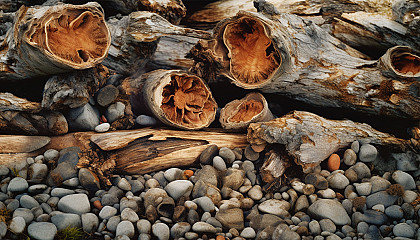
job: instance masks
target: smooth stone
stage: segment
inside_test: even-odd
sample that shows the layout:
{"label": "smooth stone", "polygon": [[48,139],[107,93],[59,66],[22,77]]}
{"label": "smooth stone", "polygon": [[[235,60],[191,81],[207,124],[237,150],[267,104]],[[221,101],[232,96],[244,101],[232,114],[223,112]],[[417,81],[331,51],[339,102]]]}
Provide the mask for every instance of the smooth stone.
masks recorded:
{"label": "smooth stone", "polygon": [[358,179],[359,181],[363,179],[363,178],[367,178],[371,177],[371,172],[369,168],[365,163],[361,162],[357,162],[356,164],[350,167],[350,169],[354,170],[357,174]]}
{"label": "smooth stone", "polygon": [[97,94],[96,101],[101,107],[105,107],[112,103],[117,97],[119,93],[119,92],[118,88],[111,84],[109,84],[99,90]]}
{"label": "smooth stone", "polygon": [[374,205],[372,208],[372,210],[377,210],[375,211],[383,212],[384,214],[385,210],[385,206],[382,204],[377,204],[378,205]]}
{"label": "smooth stone", "polygon": [[29,186],[28,191],[28,193],[33,194],[39,194],[44,192],[48,187],[47,185],[43,184],[37,184]]}
{"label": "smooth stone", "polygon": [[377,148],[370,144],[363,144],[360,148],[358,155],[361,162],[373,162],[376,158],[378,154]]}
{"label": "smooth stone", "polygon": [[217,231],[215,227],[208,223],[204,222],[197,222],[193,224],[192,229],[194,232],[201,233],[216,233]]}
{"label": "smooth stone", "polygon": [[244,181],[245,176],[245,172],[242,170],[230,168],[226,171],[225,177],[224,175],[223,180],[223,187],[225,187],[230,188],[234,190],[238,190],[242,185]]}
{"label": "smooth stone", "polygon": [[249,197],[255,201],[258,201],[262,199],[263,195],[263,193],[261,187],[258,185],[253,186],[247,193]]}
{"label": "smooth stone", "polygon": [[48,173],[48,168],[46,164],[39,163],[35,163],[31,165],[30,164],[28,171],[29,178],[30,180],[34,180],[41,181],[45,179]]}
{"label": "smooth stone", "polygon": [[389,217],[393,219],[398,219],[396,220],[403,218],[404,214],[404,213],[401,207],[397,205],[391,205],[385,209],[385,214]]}
{"label": "smooth stone", "polygon": [[381,225],[386,223],[388,219],[386,215],[383,213],[378,211],[372,210],[366,210],[359,218],[356,214],[354,221],[355,219],[355,222],[359,222],[361,221],[366,222],[370,224]]}
{"label": "smooth stone", "polygon": [[320,226],[322,231],[324,231],[328,232],[333,233],[335,232],[337,228],[335,224],[329,219],[321,219],[319,222]]}
{"label": "smooth stone", "polygon": [[244,155],[247,160],[254,161],[258,160],[260,155],[259,153],[254,151],[251,146],[252,145],[248,145],[245,147],[244,154]]}
{"label": "smooth stone", "polygon": [[121,219],[122,221],[127,220],[131,222],[137,222],[139,219],[139,217],[135,211],[130,208],[125,208],[121,213]]}
{"label": "smooth stone", "polygon": [[115,233],[116,230],[118,225],[121,221],[121,217],[119,216],[113,216],[109,218],[106,224],[107,229],[112,232]]}
{"label": "smooth stone", "polygon": [[13,213],[12,218],[18,217],[22,217],[25,221],[27,225],[28,224],[34,219],[34,215],[31,210],[24,208],[17,208]]}
{"label": "smooth stone", "polygon": [[371,186],[372,184],[371,194],[381,191],[386,190],[391,184],[389,181],[381,177],[377,176],[372,176],[370,180]]}
{"label": "smooth stone", "polygon": [[24,178],[20,177],[14,177],[9,183],[7,187],[7,191],[9,191],[13,193],[19,192],[23,192],[27,190],[29,186],[27,181]]}
{"label": "smooth stone", "polygon": [[369,182],[365,182],[363,183],[356,183],[352,184],[354,185],[357,192],[360,196],[366,196],[370,194],[372,189],[372,184]]}
{"label": "smooth stone", "polygon": [[117,186],[121,189],[125,191],[131,191],[131,185],[126,178],[121,178],[118,182]]}
{"label": "smooth stone", "polygon": [[320,190],[317,192],[320,197],[327,199],[332,199],[336,197],[336,195],[335,191],[330,188],[328,188],[324,190]]}
{"label": "smooth stone", "polygon": [[160,184],[158,180],[153,178],[152,179],[148,179],[145,183],[145,187],[150,189],[155,188],[159,188],[160,186]]}
{"label": "smooth stone", "polygon": [[36,222],[49,222],[50,220],[50,216],[47,214],[43,214],[39,215],[36,219]]}
{"label": "smooth stone", "polygon": [[177,222],[179,223],[175,223],[170,230],[171,236],[174,239],[178,239],[182,237],[184,237],[185,233],[189,232],[191,230],[191,226],[189,223],[185,222]]}
{"label": "smooth stone", "polygon": [[285,224],[281,223],[283,224],[279,224],[275,229],[272,236],[272,239],[285,240],[300,240],[301,238],[298,233],[295,232],[289,229],[289,227]]}
{"label": "smooth stone", "polygon": [[307,184],[311,184],[317,189],[323,190],[328,188],[328,181],[322,176],[316,173],[309,173],[305,178],[305,183]]}
{"label": "smooth stone", "polygon": [[94,173],[90,170],[86,168],[82,168],[79,170],[78,177],[79,181],[81,186],[82,186],[86,189],[91,192],[95,192],[99,190],[100,188],[100,184],[99,179],[95,173]]}
{"label": "smooth stone", "polygon": [[117,102],[112,104],[110,104],[105,113],[105,116],[109,123],[112,123],[119,118],[123,116],[124,116],[125,105],[121,102]]}
{"label": "smooth stone", "polygon": [[244,216],[243,211],[239,208],[232,208],[230,209],[225,209],[221,210],[216,213],[215,218],[223,225],[224,229],[229,229],[234,228],[238,230],[242,230],[244,227]]}
{"label": "smooth stone", "polygon": [[26,224],[25,220],[21,217],[16,217],[12,219],[9,225],[9,228],[13,233],[18,234],[22,233],[24,230],[26,226]]}
{"label": "smooth stone", "polygon": [[405,172],[398,170],[392,174],[392,178],[396,183],[401,185],[403,186],[405,190],[411,190],[416,189],[416,184],[412,176],[409,174]]}
{"label": "smooth stone", "polygon": [[184,171],[178,168],[169,168],[171,169],[167,169],[164,173],[164,176],[168,182],[171,182],[175,180],[181,180],[183,177],[183,173]]}
{"label": "smooth stone", "polygon": [[351,220],[343,206],[342,206],[340,202],[334,200],[326,199],[319,199],[313,203],[308,209],[308,214],[312,217],[318,219],[322,219],[326,218],[330,219],[337,225],[343,225],[350,224]]}
{"label": "smooth stone", "polygon": [[192,190],[194,186],[192,182],[188,180],[176,180],[171,182],[165,187],[165,191],[176,201],[181,197],[188,197],[191,193]]}
{"label": "smooth stone", "polygon": [[377,192],[366,197],[366,204],[367,208],[373,208],[371,207],[378,204],[382,204],[386,207],[393,205],[398,198],[398,196],[391,195],[389,194],[385,191],[381,191]]}
{"label": "smooth stone", "polygon": [[231,162],[235,161],[236,157],[234,152],[230,149],[226,147],[222,147],[221,149],[220,147],[219,153],[218,151],[219,156],[223,158],[226,162],[227,163],[233,163]]}
{"label": "smooth stone", "polygon": [[284,218],[285,217],[290,215],[291,214],[286,214],[289,209],[291,208],[291,204],[289,202],[282,200],[272,199],[270,199],[263,202],[258,205],[258,210],[260,210],[262,212],[271,214],[279,216]]}
{"label": "smooth stone", "polygon": [[360,142],[356,140],[357,141],[352,142],[351,147],[352,150],[356,153],[358,153],[360,149]]}
{"label": "smooth stone", "polygon": [[84,213],[86,213],[90,211],[90,204],[88,196],[85,194],[73,194],[71,195],[67,195],[61,198],[58,203],[58,209],[61,211],[68,213],[72,213],[80,215]]}
{"label": "smooth stone", "polygon": [[8,167],[4,166],[0,166],[0,176],[6,176],[8,175],[10,171]]}
{"label": "smooth stone", "polygon": [[159,188],[150,188],[145,194],[143,198],[144,204],[144,205],[147,209],[147,206],[152,205],[155,207],[161,202],[156,202],[157,199],[162,198],[162,199],[168,196],[167,192],[163,189]]}
{"label": "smooth stone", "polygon": [[162,223],[156,223],[152,225],[152,231],[153,235],[157,237],[160,240],[168,240],[170,237],[170,230],[168,226],[166,224]]}
{"label": "smooth stone", "polygon": [[137,195],[142,192],[145,188],[144,184],[139,180],[133,180],[135,181],[131,181],[130,183],[132,187],[131,192],[136,195]]}
{"label": "smooth stone", "polygon": [[66,116],[67,122],[68,120],[69,128],[73,131],[93,131],[96,126],[99,125],[100,121],[99,122],[100,116],[99,111],[93,106],[89,104],[85,104],[85,105],[77,108],[73,108],[69,110]]}
{"label": "smooth stone", "polygon": [[49,150],[45,151],[43,155],[44,155],[44,159],[46,162],[53,161],[57,160],[59,157],[59,152],[57,150],[53,149],[47,149]]}
{"label": "smooth stone", "polygon": [[393,227],[393,234],[397,237],[414,238],[415,234],[415,232],[413,228],[409,225],[406,223],[399,223]]}
{"label": "smooth stone", "polygon": [[50,172],[47,178],[47,184],[50,186],[54,187],[59,186],[61,185],[63,181],[76,177],[77,177],[78,171],[75,165],[78,163],[74,164],[69,162],[63,162],[59,164],[58,164],[56,168],[51,171]]}
{"label": "smooth stone", "polygon": [[142,126],[154,126],[158,123],[156,119],[150,116],[146,115],[140,115],[135,119],[136,123]]}
{"label": "smooth stone", "polygon": [[[199,160],[200,158],[200,163],[204,165],[209,165],[212,163],[213,159],[218,153],[219,151],[217,145],[209,145],[200,155]],[[200,171],[201,172],[204,168]],[[216,185],[217,187],[217,184]]]}
{"label": "smooth stone", "polygon": [[188,212],[187,217],[187,222],[190,224],[194,224],[194,223],[199,221],[200,218],[198,212],[196,210],[192,209],[191,208]]}
{"label": "smooth stone", "polygon": [[357,160],[357,155],[355,151],[351,149],[347,149],[344,153],[343,157],[343,161],[347,166],[351,166],[355,164]]}
{"label": "smooth stone", "polygon": [[197,233],[193,232],[188,232],[186,233],[185,234],[185,238],[188,240],[193,240],[198,239],[199,235]]}
{"label": "smooth stone", "polygon": [[75,191],[70,189],[62,188],[53,188],[51,192],[51,196],[54,197],[62,198],[63,197],[69,195],[75,194]]}
{"label": "smooth stone", "polygon": [[367,223],[362,221],[363,222],[359,222],[357,225],[357,229],[356,227],[358,233],[365,234],[368,232],[369,224]]}
{"label": "smooth stone", "polygon": [[312,221],[308,223],[310,224],[308,226],[310,231],[312,235],[317,236],[315,235],[320,235],[321,233],[321,227],[318,221],[314,220],[312,220]]}
{"label": "smooth stone", "polygon": [[406,171],[416,171],[419,169],[418,166],[418,162],[420,162],[420,155],[415,153],[411,151],[406,151],[408,152],[400,153],[393,153],[391,154],[391,158],[396,161],[396,164],[397,170]]}
{"label": "smooth stone", "polygon": [[28,209],[31,209],[35,207],[39,207],[40,205],[34,198],[28,195],[24,195],[20,198],[20,202],[19,200],[21,206]]}
{"label": "smooth stone", "polygon": [[116,215],[116,214],[118,210],[116,208],[109,206],[104,206],[99,213],[99,217],[102,219],[108,219],[113,216]]}
{"label": "smooth stone", "polygon": [[81,218],[79,215],[71,213],[60,213],[51,217],[51,222],[57,227],[58,231],[62,230],[68,227],[72,227],[81,228],[82,226]]}
{"label": "smooth stone", "polygon": [[84,232],[91,233],[95,232],[97,229],[99,225],[99,220],[97,216],[95,214],[91,213],[85,213],[81,215],[82,224],[82,228]]}
{"label": "smooth stone", "polygon": [[413,191],[409,190],[407,190],[404,192],[403,199],[405,203],[411,203],[416,200],[417,196],[417,193]]}
{"label": "smooth stone", "polygon": [[95,132],[102,133],[107,132],[110,128],[110,124],[106,122],[107,123],[102,123],[98,125],[94,128]]}
{"label": "smooth stone", "polygon": [[301,195],[297,200],[295,204],[295,208],[294,206],[295,212],[299,212],[300,211],[308,208],[309,207],[309,203],[308,199],[306,195]]}
{"label": "smooth stone", "polygon": [[121,213],[125,208],[129,208],[137,212],[139,211],[139,207],[138,202],[134,199],[128,199],[127,197],[123,197],[120,201],[120,205],[119,209]]}
{"label": "smooth stone", "polygon": [[118,203],[119,201],[118,197],[112,194],[107,193],[102,196],[101,201],[102,206],[113,206],[113,205]]}
{"label": "smooth stone", "polygon": [[227,169],[225,161],[222,157],[218,156],[215,156],[213,159],[212,164],[213,162],[213,167],[218,170],[221,171],[223,171]]}
{"label": "smooth stone", "polygon": [[340,172],[335,172],[326,178],[330,187],[338,189],[343,189],[351,182]]}
{"label": "smooth stone", "polygon": [[115,236],[120,236],[125,235],[131,238],[134,236],[135,232],[134,226],[133,226],[132,222],[128,221],[122,221],[117,225],[116,232]]}
{"label": "smooth stone", "polygon": [[64,181],[63,184],[64,185],[66,186],[75,188],[76,187],[80,184],[79,179],[80,178],[75,177]]}
{"label": "smooth stone", "polygon": [[254,239],[256,237],[256,233],[254,229],[250,227],[247,227],[243,229],[240,234],[241,237],[249,239]]}
{"label": "smooth stone", "polygon": [[57,232],[57,229],[55,225],[51,223],[47,222],[34,222],[29,225],[27,230],[30,237],[39,240],[53,240]]}
{"label": "smooth stone", "polygon": [[209,165],[204,165],[200,171],[196,174],[197,178],[197,180],[202,180],[203,182],[211,184],[215,186],[218,186],[218,172],[213,166]]}
{"label": "smooth stone", "polygon": [[292,181],[290,185],[291,185],[291,186],[296,192],[303,193],[303,189],[305,185],[305,183],[298,181]]}
{"label": "smooth stone", "polygon": [[214,204],[210,198],[206,196],[198,198],[197,198],[192,201],[202,208],[204,212],[211,212],[215,209],[215,205]]}

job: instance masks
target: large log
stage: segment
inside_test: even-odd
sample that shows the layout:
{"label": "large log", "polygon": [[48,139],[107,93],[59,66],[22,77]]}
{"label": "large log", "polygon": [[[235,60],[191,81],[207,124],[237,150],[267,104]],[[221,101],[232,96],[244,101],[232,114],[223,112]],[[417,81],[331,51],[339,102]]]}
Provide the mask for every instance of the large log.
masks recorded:
{"label": "large log", "polygon": [[420,56],[419,52],[408,47],[392,47],[379,61],[369,61],[362,58],[358,52],[344,44],[310,21],[291,14],[278,14],[239,12],[236,16],[222,21],[215,27],[213,39],[209,41],[201,41],[191,50],[190,55],[197,63],[191,70],[199,76],[210,81],[216,80],[221,76],[225,77],[238,86],[247,89],[257,89],[266,93],[275,93],[293,98],[319,107],[330,107],[347,108],[374,115],[382,115],[405,119],[420,119],[420,99],[417,91],[420,87]]}
{"label": "large log", "polygon": [[103,60],[106,56],[110,45],[111,39],[109,31],[105,21],[102,9],[98,3],[91,2],[83,5],[74,5],[66,4],[50,6],[43,6],[29,7],[22,6],[16,13],[13,27],[8,31],[6,39],[0,46],[0,80],[21,79],[44,75],[49,75],[66,72],[76,69],[86,69],[94,66]]}
{"label": "large log", "polygon": [[396,152],[404,152],[409,150],[417,152],[420,152],[420,145],[414,145],[412,141],[397,138],[389,134],[377,131],[367,124],[354,122],[349,120],[329,120],[308,112],[294,111],[286,115],[268,122],[256,123],[251,123],[248,129],[247,137],[250,144],[255,145],[280,144],[285,145],[286,152],[297,164],[302,166],[304,172],[309,172],[332,154],[345,147],[347,147],[354,141],[358,140],[385,148],[389,151]]}

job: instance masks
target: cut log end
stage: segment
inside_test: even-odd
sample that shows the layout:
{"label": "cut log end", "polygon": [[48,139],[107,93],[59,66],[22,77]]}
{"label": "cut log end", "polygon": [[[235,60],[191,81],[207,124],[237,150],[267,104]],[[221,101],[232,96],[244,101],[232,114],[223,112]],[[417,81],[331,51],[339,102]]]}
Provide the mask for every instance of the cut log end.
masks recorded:
{"label": "cut log end", "polygon": [[384,68],[390,70],[394,74],[400,77],[407,78],[420,78],[420,54],[412,48],[403,46],[395,46],[397,47],[390,48],[385,55],[381,58],[381,62],[384,66]]}
{"label": "cut log end", "polygon": [[34,24],[31,33],[28,37],[30,44],[43,48],[55,58],[68,65],[77,69],[83,69],[91,67],[101,61],[106,57],[111,40],[109,31],[104,19],[102,12],[96,12],[86,9],[72,8],[70,7],[60,13],[54,12],[44,18],[40,24]]}
{"label": "cut log end", "polygon": [[184,74],[173,73],[169,77],[171,78],[169,84],[163,87],[162,96],[162,101],[160,107],[168,120],[176,125],[189,129],[207,127],[214,119],[217,105],[209,90],[201,79],[195,76]]}

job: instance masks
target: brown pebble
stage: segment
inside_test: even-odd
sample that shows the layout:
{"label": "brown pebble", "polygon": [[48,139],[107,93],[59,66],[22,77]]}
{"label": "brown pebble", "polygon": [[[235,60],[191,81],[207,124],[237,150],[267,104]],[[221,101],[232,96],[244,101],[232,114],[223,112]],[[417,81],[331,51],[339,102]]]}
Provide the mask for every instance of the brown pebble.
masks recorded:
{"label": "brown pebble", "polygon": [[259,153],[263,151],[265,149],[266,145],[267,144],[251,144],[251,148],[256,152]]}
{"label": "brown pebble", "polygon": [[147,220],[149,220],[151,222],[155,222],[158,218],[158,214],[156,209],[153,205],[149,205],[146,209],[145,213]]}
{"label": "brown pebble", "polygon": [[175,222],[181,222],[185,221],[186,217],[186,208],[183,206],[176,206],[174,209],[173,217],[172,217]]}
{"label": "brown pebble", "polygon": [[310,195],[314,193],[315,192],[315,188],[314,185],[310,184],[305,184],[305,186],[303,188],[303,193],[306,195]]}
{"label": "brown pebble", "polygon": [[301,236],[307,236],[309,233],[308,228],[304,226],[300,226],[296,231],[296,233],[297,233]]}
{"label": "brown pebble", "polygon": [[322,176],[318,174],[314,173],[309,173],[305,178],[305,183],[307,184],[311,184],[317,189],[324,190],[328,188],[328,181]]}
{"label": "brown pebble", "polygon": [[255,160],[259,159],[259,153],[254,151],[251,146],[252,145],[248,145],[245,149],[244,152],[245,158],[251,161],[255,161]]}
{"label": "brown pebble", "polygon": [[204,165],[211,165],[214,157],[218,154],[219,151],[217,145],[212,144],[214,145],[209,145],[200,155],[200,163]]}
{"label": "brown pebble", "polygon": [[241,148],[236,148],[231,151],[233,151],[235,155],[235,159],[237,160],[241,160],[242,159],[243,151]]}
{"label": "brown pebble", "polygon": [[102,205],[100,201],[101,200],[97,200],[93,202],[94,207],[95,207],[100,210],[101,210],[103,206]]}
{"label": "brown pebble", "polygon": [[350,182],[356,182],[358,180],[358,176],[356,172],[355,170],[354,172],[354,170],[350,168],[346,170],[344,175],[348,178]]}
{"label": "brown pebble", "polygon": [[239,236],[239,231],[235,228],[231,228],[229,229],[229,233],[230,233],[234,236],[236,237]]}

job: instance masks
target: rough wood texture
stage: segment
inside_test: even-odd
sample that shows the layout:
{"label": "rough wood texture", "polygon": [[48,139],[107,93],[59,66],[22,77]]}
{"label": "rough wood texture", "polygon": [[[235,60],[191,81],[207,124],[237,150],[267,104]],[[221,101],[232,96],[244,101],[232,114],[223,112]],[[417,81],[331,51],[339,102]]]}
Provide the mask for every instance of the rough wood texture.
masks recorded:
{"label": "rough wood texture", "polygon": [[218,24],[214,30],[213,41],[200,41],[191,52],[190,56],[197,62],[191,70],[203,79],[214,80],[219,76],[226,77],[235,84],[245,89],[258,89],[263,92],[281,94],[311,104],[322,107],[333,107],[348,108],[374,115],[382,115],[406,119],[420,119],[420,100],[418,92],[420,88],[420,54],[415,50],[405,47],[398,47],[392,48],[378,61],[368,61],[357,57],[357,52],[344,44],[310,21],[301,18],[295,15],[287,14],[272,15],[260,13],[240,12],[235,17],[226,19]]}
{"label": "rough wood texture", "polygon": [[26,112],[37,113],[41,111],[41,104],[36,102],[29,101],[26,99],[17,97],[10,93],[0,93],[0,111],[24,111]]}
{"label": "rough wood texture", "polygon": [[208,32],[175,26],[170,23],[165,19],[157,14],[144,11],[132,12],[129,16],[125,16],[120,19],[116,18],[112,18],[107,21],[112,37],[112,43],[108,55],[103,64],[111,69],[113,69],[122,74],[129,75],[133,74],[143,67],[150,59],[155,52],[160,37],[173,35],[186,36],[209,40],[210,36]]}
{"label": "rough wood texture", "polygon": [[47,82],[44,87],[42,103],[42,108],[50,110],[58,110],[81,107],[88,103],[90,97],[100,89],[104,85],[109,74],[108,69],[101,65],[95,67],[90,69],[79,71],[75,71],[70,73],[52,76]]}
{"label": "rough wood texture", "polygon": [[152,114],[162,122],[170,126],[188,130],[197,130],[208,126],[214,121],[217,109],[217,105],[207,84],[200,78],[180,70],[156,70],[151,72],[144,74],[137,78],[130,78],[126,79],[127,90],[131,95],[131,101],[133,112],[137,115],[144,113]]}
{"label": "rough wood texture", "polygon": [[93,67],[100,62],[106,57],[111,40],[109,31],[104,19],[102,9],[98,3],[91,2],[83,5],[74,5],[66,4],[50,6],[22,7],[16,13],[14,25],[9,31],[5,40],[0,46],[0,80],[21,79],[43,75],[48,75],[66,72],[76,69],[84,69]]}
{"label": "rough wood texture", "polygon": [[389,150],[397,152],[403,152],[409,150],[419,151],[420,149],[412,144],[411,140],[405,140],[397,138],[392,135],[378,131],[366,124],[358,123],[348,120],[329,120],[308,112],[294,111],[294,112],[268,122],[250,124],[247,135],[248,141],[252,144],[260,145],[265,144],[281,144],[285,145],[287,153],[293,158],[296,163],[302,166],[305,172],[309,171],[331,155],[340,149],[349,146],[353,141],[358,140],[368,141],[372,144],[385,147]]}

